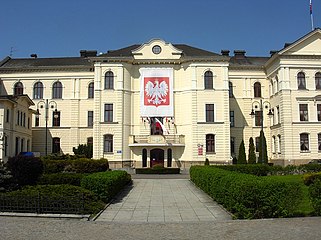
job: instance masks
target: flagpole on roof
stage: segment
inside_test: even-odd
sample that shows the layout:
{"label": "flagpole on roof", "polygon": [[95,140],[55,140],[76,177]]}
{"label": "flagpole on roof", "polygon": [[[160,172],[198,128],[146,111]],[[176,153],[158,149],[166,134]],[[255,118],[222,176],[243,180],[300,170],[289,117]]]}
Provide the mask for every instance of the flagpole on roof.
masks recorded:
{"label": "flagpole on roof", "polygon": [[313,17],[312,4],[312,0],[310,0],[310,5],[309,6],[310,10],[310,14],[311,22],[312,32],[314,29]]}

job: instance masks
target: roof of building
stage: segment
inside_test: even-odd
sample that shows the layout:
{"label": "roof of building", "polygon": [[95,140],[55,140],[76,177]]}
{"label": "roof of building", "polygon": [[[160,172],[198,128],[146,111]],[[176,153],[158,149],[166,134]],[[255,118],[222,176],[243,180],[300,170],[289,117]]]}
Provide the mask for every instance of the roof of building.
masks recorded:
{"label": "roof of building", "polygon": [[27,58],[15,59],[8,57],[5,58],[5,59],[0,62],[0,68],[11,69],[19,68],[20,69],[40,68],[61,67],[89,67],[93,65],[89,58],[79,57],[74,57],[52,58]]}
{"label": "roof of building", "polygon": [[233,67],[238,67],[242,66],[249,67],[263,67],[266,62],[267,62],[270,57],[253,57],[245,56],[241,57],[233,56],[230,60],[230,66]]}
{"label": "roof of building", "polygon": [[[182,51],[184,56],[189,57],[213,57],[222,56],[219,54],[215,53],[198,48],[193,47],[185,44],[173,44],[174,47]],[[135,44],[130,46],[116,50],[111,50],[106,53],[100,55],[97,57],[131,57],[132,55],[132,51],[140,47],[142,45],[138,44]]]}

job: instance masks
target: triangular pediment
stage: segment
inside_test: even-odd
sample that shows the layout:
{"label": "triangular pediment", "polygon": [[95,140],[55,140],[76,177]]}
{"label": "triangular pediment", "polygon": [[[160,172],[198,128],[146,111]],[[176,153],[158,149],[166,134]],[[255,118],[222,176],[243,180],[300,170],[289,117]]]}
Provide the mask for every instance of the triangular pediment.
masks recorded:
{"label": "triangular pediment", "polygon": [[141,46],[136,49],[132,51],[133,57],[138,60],[150,60],[154,59],[156,60],[163,59],[167,59],[171,60],[176,59],[180,59],[182,54],[182,51],[176,48],[171,44],[167,43],[163,40],[159,39],[153,39],[147,43],[142,44]]}
{"label": "triangular pediment", "polygon": [[279,55],[321,55],[321,29],[316,29],[313,31],[289,45],[283,49],[279,52]]}

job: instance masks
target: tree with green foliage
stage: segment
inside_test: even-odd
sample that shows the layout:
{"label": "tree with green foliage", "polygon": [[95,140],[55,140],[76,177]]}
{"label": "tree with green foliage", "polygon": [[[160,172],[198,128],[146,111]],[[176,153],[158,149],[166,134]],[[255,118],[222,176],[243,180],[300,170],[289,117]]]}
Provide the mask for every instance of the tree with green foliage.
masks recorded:
{"label": "tree with green foliage", "polygon": [[263,130],[260,131],[259,148],[259,154],[258,163],[267,164],[268,162],[267,149],[266,140]]}
{"label": "tree with green foliage", "polygon": [[256,162],[256,158],[255,147],[253,138],[251,137],[249,140],[249,147],[248,162],[250,164],[255,164]]}
{"label": "tree with green foliage", "polygon": [[74,146],[73,151],[75,155],[81,155],[86,157],[87,158],[92,158],[93,154],[93,147],[90,143],[89,145],[84,144],[80,144],[76,149]]}
{"label": "tree with green foliage", "polygon": [[244,142],[244,140],[242,140],[242,141],[239,148],[239,153],[238,157],[237,164],[247,164],[246,157]]}

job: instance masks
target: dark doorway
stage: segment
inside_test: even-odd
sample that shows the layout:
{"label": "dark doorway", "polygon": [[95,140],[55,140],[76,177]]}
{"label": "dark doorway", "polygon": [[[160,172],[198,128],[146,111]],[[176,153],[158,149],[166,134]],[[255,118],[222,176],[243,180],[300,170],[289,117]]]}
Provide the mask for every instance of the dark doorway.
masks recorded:
{"label": "dark doorway", "polygon": [[150,152],[150,162],[151,160],[150,166],[152,167],[156,165],[160,165],[164,166],[164,150],[160,149],[152,149]]}
{"label": "dark doorway", "polygon": [[167,167],[172,167],[172,149],[168,149],[167,152]]}
{"label": "dark doorway", "polygon": [[148,150],[144,149],[142,151],[142,167],[147,167],[147,151]]}

